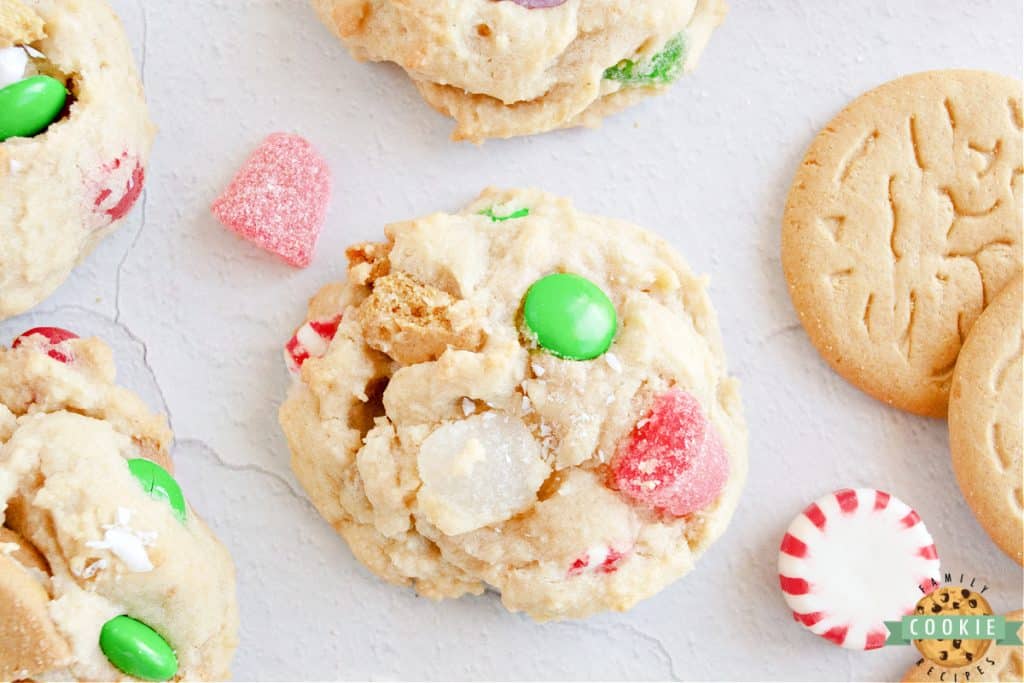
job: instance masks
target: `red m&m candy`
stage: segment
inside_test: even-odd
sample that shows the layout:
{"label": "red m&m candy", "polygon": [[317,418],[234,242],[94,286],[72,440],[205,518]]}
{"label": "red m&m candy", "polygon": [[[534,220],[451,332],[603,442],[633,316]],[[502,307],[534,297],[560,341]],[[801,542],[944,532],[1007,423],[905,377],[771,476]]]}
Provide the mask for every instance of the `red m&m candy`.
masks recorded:
{"label": "red m&m candy", "polygon": [[70,345],[66,343],[70,340],[79,339],[77,335],[65,329],[53,327],[39,327],[28,330],[17,337],[12,344],[12,348],[18,348],[22,346],[31,345],[55,360],[64,363],[71,363],[74,358]]}

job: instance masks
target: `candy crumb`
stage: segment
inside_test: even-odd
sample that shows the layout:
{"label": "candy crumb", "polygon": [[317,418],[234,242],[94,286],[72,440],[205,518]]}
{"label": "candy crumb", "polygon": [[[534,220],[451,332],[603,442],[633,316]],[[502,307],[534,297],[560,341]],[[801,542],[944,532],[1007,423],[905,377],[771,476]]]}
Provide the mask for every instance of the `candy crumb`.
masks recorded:
{"label": "candy crumb", "polygon": [[614,353],[607,352],[604,357],[607,363],[612,370],[617,373],[621,373],[623,369],[622,363]]}

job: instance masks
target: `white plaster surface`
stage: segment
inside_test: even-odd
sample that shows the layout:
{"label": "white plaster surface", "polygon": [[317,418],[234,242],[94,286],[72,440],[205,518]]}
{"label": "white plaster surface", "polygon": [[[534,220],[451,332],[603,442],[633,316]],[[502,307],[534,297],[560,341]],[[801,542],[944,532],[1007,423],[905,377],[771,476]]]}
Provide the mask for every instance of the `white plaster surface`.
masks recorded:
{"label": "white plaster surface", "polygon": [[[184,490],[232,551],[237,562],[243,631],[234,669],[238,679],[700,679],[881,680],[897,678],[916,657],[912,648],[852,653],[814,637],[793,622],[777,589],[775,549],[792,516],[824,492],[848,485],[890,489],[920,511],[936,538],[945,569],[983,577],[994,608],[1021,606],[1021,569],[997,551],[971,516],[956,487],[949,463],[945,423],[902,414],[865,397],[830,371],[808,343],[788,300],[779,260],[779,222],[790,178],[814,133],[853,96],[901,74],[932,68],[977,67],[1021,76],[1021,10],[1019,0],[801,0],[735,0],[726,24],[715,35],[698,71],[669,93],[611,119],[599,130],[577,130],[474,147],[449,143],[450,123],[425,106],[395,67],[356,64],[299,0],[114,0],[136,47],[154,117],[161,128],[144,199],[119,234],[102,245],[56,294],[31,314],[0,324],[2,339],[44,321],[106,338],[115,347],[123,382],[170,415],[177,438],[175,454]],[[629,219],[665,235],[700,272],[709,273],[732,367],[743,383],[751,436],[749,485],[730,529],[688,577],[627,614],[603,616],[586,622],[539,625],[504,611],[493,594],[439,605],[373,579],[306,501],[291,473],[275,414],[289,382],[279,352],[317,287],[340,274],[346,244],[379,237],[384,223],[463,204],[485,184],[539,186],[571,197],[586,211]],[[292,130],[310,138],[329,160],[337,183],[329,218],[313,267],[296,271],[221,229],[207,207],[260,138],[274,130]]]}

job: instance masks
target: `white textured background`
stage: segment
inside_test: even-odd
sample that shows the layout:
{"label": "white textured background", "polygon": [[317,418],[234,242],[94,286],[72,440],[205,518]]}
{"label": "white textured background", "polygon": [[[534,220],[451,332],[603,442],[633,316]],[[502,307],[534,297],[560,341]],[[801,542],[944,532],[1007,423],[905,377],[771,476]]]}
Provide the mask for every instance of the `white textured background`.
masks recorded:
{"label": "white textured background", "polygon": [[[998,611],[1021,606],[1021,570],[991,545],[960,497],[949,464],[945,424],[888,410],[843,382],[817,357],[791,309],[779,262],[779,222],[790,178],[813,135],[852,97],[898,75],[931,68],[974,67],[1021,75],[1020,0],[905,0],[844,2],[824,0],[737,0],[697,71],[664,97],[648,101],[592,130],[571,131],[474,147],[447,142],[450,122],[428,109],[396,67],[355,64],[299,0],[115,0],[137,52],[154,117],[161,128],[144,199],[121,231],[105,243],[36,313],[0,324],[2,339],[42,322],[104,337],[116,348],[122,381],[170,416],[177,438],[175,455],[185,492],[230,548],[237,562],[243,631],[234,669],[238,679],[893,679],[916,657],[911,648],[849,653],[810,635],[792,621],[776,586],[776,548],[788,521],[812,499],[841,486],[886,488],[918,508],[937,540],[945,569],[976,574],[993,586],[987,594]],[[730,530],[687,578],[629,613],[543,627],[503,610],[494,595],[438,605],[378,581],[362,568],[304,498],[292,476],[275,414],[289,382],[278,353],[317,287],[342,273],[342,250],[350,242],[380,238],[384,223],[462,205],[484,185],[536,185],[572,197],[583,210],[632,220],[666,236],[699,272],[709,273],[733,370],[742,379],[751,435],[750,481]],[[315,264],[296,272],[217,226],[207,207],[261,137],[274,130],[292,130],[310,138],[331,162],[337,188]]]}

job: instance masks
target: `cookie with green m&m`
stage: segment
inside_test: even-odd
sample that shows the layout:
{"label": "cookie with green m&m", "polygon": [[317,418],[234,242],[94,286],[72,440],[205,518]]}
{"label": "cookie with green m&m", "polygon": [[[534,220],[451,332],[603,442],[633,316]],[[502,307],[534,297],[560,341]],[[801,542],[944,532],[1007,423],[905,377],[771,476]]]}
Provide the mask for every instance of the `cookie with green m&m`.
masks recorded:
{"label": "cookie with green m&m", "polygon": [[25,331],[0,348],[0,681],[17,680],[226,680],[237,639],[238,617],[231,556],[192,509],[188,489],[175,475],[169,452],[171,437],[165,420],[148,409],[134,393],[115,385],[111,350],[101,341],[85,336],[89,330],[42,326]]}
{"label": "cookie with green m&m", "polygon": [[357,59],[394,62],[406,70],[430,105],[457,121],[453,139],[474,141],[533,134],[568,127],[597,124],[602,118],[647,96],[662,92],[695,66],[714,30],[727,12],[724,0],[609,0],[598,2],[571,0],[383,0],[370,6],[345,0],[311,0],[324,23],[338,35]]}
{"label": "cookie with green m&m", "polygon": [[[577,211],[570,201],[535,190],[488,190],[465,208],[385,226],[383,240],[350,247],[347,271],[313,298],[295,333],[282,341],[285,364],[294,380],[279,417],[291,448],[293,469],[318,510],[350,542],[357,558],[380,558],[369,567],[390,582],[411,584],[427,596],[452,598],[493,587],[507,607],[541,620],[575,618],[607,610],[624,610],[679,579],[728,524],[746,473],[746,436],[736,381],[728,375],[715,315],[704,286],[670,245],[638,226]],[[404,539],[402,558],[387,552],[397,533]]]}

